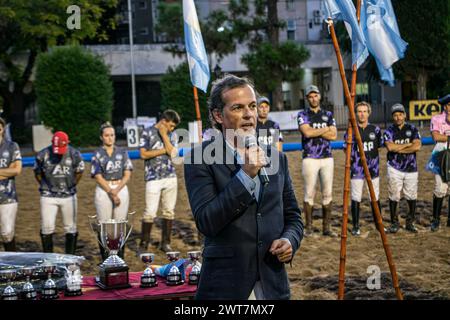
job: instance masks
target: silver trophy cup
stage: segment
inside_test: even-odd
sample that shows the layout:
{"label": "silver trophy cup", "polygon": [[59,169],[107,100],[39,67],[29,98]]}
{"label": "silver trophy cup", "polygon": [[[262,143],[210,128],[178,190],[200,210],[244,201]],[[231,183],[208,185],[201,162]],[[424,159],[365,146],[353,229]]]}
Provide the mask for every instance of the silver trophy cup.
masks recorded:
{"label": "silver trophy cup", "polygon": [[48,277],[48,278],[44,284],[44,285],[41,292],[41,299],[46,300],[51,300],[58,299],[59,295],[57,287],[55,281],[51,278],[54,273],[55,273],[56,269],[56,265],[52,264],[45,264],[42,266],[45,273],[47,273]]}
{"label": "silver trophy cup", "polygon": [[32,278],[35,273],[36,268],[32,266],[26,266],[28,267],[23,267],[21,270],[24,275],[25,275],[26,279],[26,283],[23,285],[21,295],[22,293],[22,298],[25,300],[36,300],[37,298],[37,293],[31,281]]}
{"label": "silver trophy cup", "polygon": [[0,270],[0,277],[2,280],[7,282],[7,285],[2,294],[1,297],[2,300],[18,300],[18,294],[16,290],[12,287],[12,280],[14,280],[18,271],[15,269],[6,269],[4,270]]}
{"label": "silver trophy cup", "polygon": [[178,261],[180,254],[181,253],[177,251],[173,251],[171,252],[167,252],[166,255],[171,264],[167,278],[166,284],[169,286],[174,286],[183,284],[184,282],[182,275],[179,269],[176,265],[176,261]]}
{"label": "silver trophy cup", "polygon": [[188,277],[188,283],[191,285],[197,285],[199,280],[201,268],[201,264],[199,261],[201,255],[201,251],[191,251],[187,253],[191,261],[190,266],[190,271]]}
{"label": "silver trophy cup", "polygon": [[[132,223],[128,224],[128,220],[117,220],[113,219],[102,221],[97,221],[96,216],[89,217],[92,230],[99,233],[99,242],[108,253],[109,257],[99,265],[100,272],[97,283],[102,289],[113,289],[130,287],[128,280],[128,267],[124,260],[118,256],[118,252],[125,244],[132,230]],[[133,216],[135,212],[133,212],[128,215]],[[95,218],[95,225],[93,222]]]}
{"label": "silver trophy cup", "polygon": [[64,291],[65,296],[78,296],[82,295],[82,288],[81,290],[82,279],[80,267],[75,263],[69,263],[65,268],[66,272],[65,274],[66,284],[65,293]]}
{"label": "silver trophy cup", "polygon": [[141,276],[141,283],[140,287],[144,288],[153,287],[157,286],[158,285],[155,273],[153,271],[150,266],[151,264],[154,260],[155,255],[152,253],[144,253],[140,255],[141,261],[145,263],[146,264],[146,268],[142,275]]}

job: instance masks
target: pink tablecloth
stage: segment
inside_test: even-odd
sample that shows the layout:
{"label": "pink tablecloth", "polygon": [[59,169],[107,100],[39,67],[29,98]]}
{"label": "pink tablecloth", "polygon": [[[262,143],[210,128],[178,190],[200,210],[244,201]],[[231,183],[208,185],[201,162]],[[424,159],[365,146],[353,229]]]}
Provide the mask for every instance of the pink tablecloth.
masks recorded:
{"label": "pink tablecloth", "polygon": [[63,293],[60,293],[60,300],[116,300],[139,299],[173,299],[194,297],[197,287],[196,285],[190,285],[186,283],[178,286],[167,286],[164,278],[157,277],[158,285],[157,287],[149,288],[140,288],[140,277],[143,272],[129,272],[129,282],[132,287],[123,289],[102,290],[95,284],[95,276],[83,276],[83,286],[82,284],[83,295],[75,297],[65,297]]}

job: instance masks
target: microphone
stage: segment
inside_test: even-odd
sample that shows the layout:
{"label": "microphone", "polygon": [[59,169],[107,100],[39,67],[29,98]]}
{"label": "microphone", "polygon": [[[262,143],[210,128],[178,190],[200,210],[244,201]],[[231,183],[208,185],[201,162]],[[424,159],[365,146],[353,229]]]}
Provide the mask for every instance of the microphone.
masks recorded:
{"label": "microphone", "polygon": [[[245,137],[245,143],[244,145],[246,149],[248,149],[252,147],[258,146],[257,140],[255,136],[250,135]],[[259,171],[258,174],[263,185],[264,186],[266,186],[269,182],[269,178],[267,174],[266,170],[263,166]]]}

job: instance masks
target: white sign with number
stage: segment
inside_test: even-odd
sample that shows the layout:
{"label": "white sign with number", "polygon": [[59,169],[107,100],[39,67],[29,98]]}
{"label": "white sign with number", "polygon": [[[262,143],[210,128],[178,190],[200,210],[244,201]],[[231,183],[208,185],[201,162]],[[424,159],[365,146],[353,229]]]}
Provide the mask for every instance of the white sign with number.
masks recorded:
{"label": "white sign with number", "polygon": [[127,143],[129,148],[138,147],[139,145],[139,131],[138,126],[134,125],[128,125],[126,131],[127,129]]}

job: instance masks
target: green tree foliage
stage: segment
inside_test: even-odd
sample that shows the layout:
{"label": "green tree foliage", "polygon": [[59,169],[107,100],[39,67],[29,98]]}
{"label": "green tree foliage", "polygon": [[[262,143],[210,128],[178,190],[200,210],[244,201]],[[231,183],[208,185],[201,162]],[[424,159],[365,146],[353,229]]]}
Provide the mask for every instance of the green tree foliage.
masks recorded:
{"label": "green tree foliage", "polygon": [[39,116],[46,126],[51,127],[55,131],[61,130],[67,132],[73,145],[79,146],[94,145],[99,144],[99,126],[106,121],[110,121],[113,104],[113,89],[108,68],[101,58],[77,46],[57,47],[50,52],[40,54],[38,59],[35,86],[39,112]]}
{"label": "green tree foliage", "polygon": [[[24,122],[24,113],[27,97],[34,93],[30,89],[30,79],[38,54],[45,51],[52,46],[73,43],[78,43],[85,39],[95,37],[100,40],[107,37],[102,28],[101,19],[106,9],[117,6],[118,0],[0,0],[0,69],[1,73],[0,82],[0,95],[4,101],[4,112],[3,116],[13,123],[13,128],[22,130]],[[68,30],[67,25],[67,20],[72,13],[67,13],[67,8],[72,5],[79,6],[81,13],[81,29]]]}
{"label": "green tree foliage", "polygon": [[[196,116],[193,89],[190,81],[189,68],[187,62],[177,66],[176,68],[169,67],[168,72],[161,78],[161,93],[162,97],[161,102],[163,110],[168,109],[172,109],[178,112],[181,118],[181,122],[180,127],[188,129],[188,123],[196,120]],[[207,96],[200,90],[198,90],[199,103],[203,126],[205,129],[208,125]]]}
{"label": "green tree foliage", "polygon": [[[397,18],[402,38],[409,43],[405,58],[399,61],[396,65],[396,70],[400,74],[417,82],[417,94],[419,99],[427,98],[427,82],[433,78],[441,79],[440,88],[432,88],[432,91],[442,95],[447,93],[450,89],[448,76],[450,72],[449,66],[450,38],[450,2],[447,0],[399,0],[392,1]],[[431,99],[437,96],[430,96]]]}

